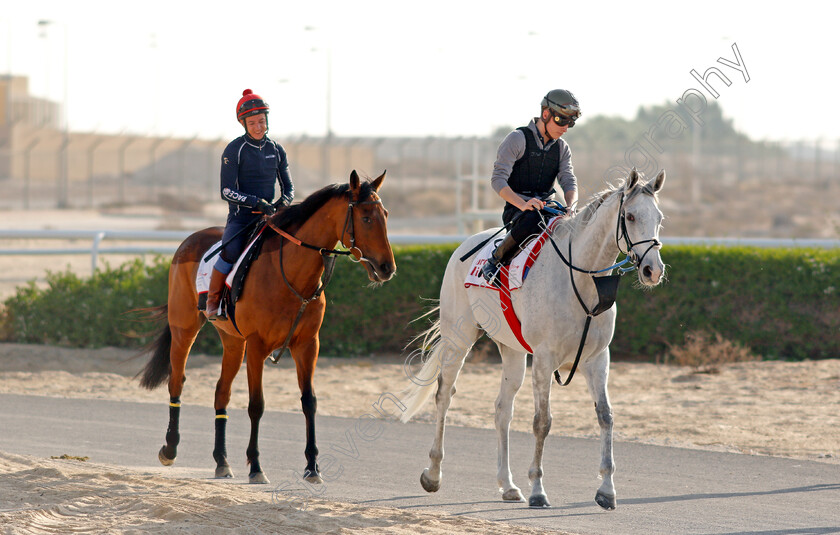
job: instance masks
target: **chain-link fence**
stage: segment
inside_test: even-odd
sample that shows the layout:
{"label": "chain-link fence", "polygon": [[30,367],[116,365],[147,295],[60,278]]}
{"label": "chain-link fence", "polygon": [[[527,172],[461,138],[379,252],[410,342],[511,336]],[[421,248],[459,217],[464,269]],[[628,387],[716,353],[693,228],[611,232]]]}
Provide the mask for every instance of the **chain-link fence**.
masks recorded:
{"label": "chain-link fence", "polygon": [[[3,209],[49,208],[92,208],[138,204],[170,205],[186,210],[196,210],[206,203],[219,201],[219,159],[228,140],[178,139],[72,133],[68,135],[54,129],[10,128],[0,139],[0,182],[4,191],[0,203]],[[565,136],[571,147],[582,202],[634,166],[651,176],[663,168],[668,172],[667,198],[685,209],[724,201],[723,197],[753,195],[758,188],[768,195],[754,202],[769,203],[775,194],[782,198],[797,189],[799,203],[813,201],[813,209],[840,213],[840,145],[838,141],[812,140],[754,142],[742,137],[725,141],[688,135],[682,144],[671,146],[635,141],[590,139],[583,128]],[[287,151],[299,199],[327,183],[345,181],[353,169],[372,177],[387,169],[388,185],[383,191],[396,218],[439,220],[458,233],[496,221],[502,202],[489,187],[496,150],[502,138],[346,138],[290,137],[277,139]]]}

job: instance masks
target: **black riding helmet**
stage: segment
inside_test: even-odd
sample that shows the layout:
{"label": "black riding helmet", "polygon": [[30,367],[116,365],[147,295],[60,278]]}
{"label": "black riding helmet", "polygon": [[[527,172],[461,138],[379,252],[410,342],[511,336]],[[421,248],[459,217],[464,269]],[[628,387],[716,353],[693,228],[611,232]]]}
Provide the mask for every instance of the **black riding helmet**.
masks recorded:
{"label": "black riding helmet", "polygon": [[578,101],[570,91],[562,89],[555,89],[548,92],[542,100],[541,107],[550,109],[553,112],[554,120],[563,126],[567,124],[571,127],[577,119],[581,116],[580,105]]}

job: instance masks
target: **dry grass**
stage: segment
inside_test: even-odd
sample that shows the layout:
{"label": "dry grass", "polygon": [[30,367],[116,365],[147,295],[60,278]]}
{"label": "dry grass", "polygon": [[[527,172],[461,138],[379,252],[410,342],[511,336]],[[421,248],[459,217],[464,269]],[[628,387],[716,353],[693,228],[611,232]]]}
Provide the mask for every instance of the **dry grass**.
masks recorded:
{"label": "dry grass", "polygon": [[728,364],[761,360],[760,357],[754,354],[751,349],[725,339],[717,332],[713,336],[703,331],[692,331],[685,334],[685,343],[681,346],[669,346],[669,351],[666,357],[666,363],[694,368],[694,373],[720,374],[720,367]]}

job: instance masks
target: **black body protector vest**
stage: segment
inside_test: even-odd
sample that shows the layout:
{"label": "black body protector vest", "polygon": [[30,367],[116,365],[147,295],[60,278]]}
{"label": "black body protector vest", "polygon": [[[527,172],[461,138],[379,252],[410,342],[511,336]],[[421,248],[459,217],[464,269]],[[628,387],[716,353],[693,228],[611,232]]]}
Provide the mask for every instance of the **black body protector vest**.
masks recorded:
{"label": "black body protector vest", "polygon": [[523,132],[526,143],[525,153],[514,163],[508,182],[509,187],[517,193],[533,197],[543,198],[552,192],[555,180],[559,171],[560,161],[560,149],[559,142],[555,142],[548,150],[543,150],[538,146],[533,133],[528,127],[521,127],[516,129]]}

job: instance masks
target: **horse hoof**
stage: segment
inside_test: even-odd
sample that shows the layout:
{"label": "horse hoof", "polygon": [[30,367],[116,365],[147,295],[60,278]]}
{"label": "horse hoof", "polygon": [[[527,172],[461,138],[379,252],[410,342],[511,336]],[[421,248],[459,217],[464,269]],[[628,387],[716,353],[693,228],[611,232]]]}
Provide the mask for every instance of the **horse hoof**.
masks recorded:
{"label": "horse hoof", "polygon": [[428,492],[435,492],[439,490],[441,484],[440,480],[436,481],[431,480],[428,476],[428,468],[421,474],[420,480],[422,488]]}
{"label": "horse hoof", "polygon": [[310,483],[317,484],[322,484],[323,481],[320,475],[317,471],[309,470],[305,470],[303,476],[304,480]]}
{"label": "horse hoof", "polygon": [[233,478],[234,476],[230,467],[226,462],[224,465],[217,466],[215,470],[215,478],[219,479],[226,478]]}
{"label": "horse hoof", "polygon": [[606,510],[614,510],[616,507],[616,495],[609,495],[598,492],[595,498],[596,503],[601,507]]}
{"label": "horse hoof", "polygon": [[268,484],[269,482],[268,478],[264,474],[263,472],[256,472],[249,474],[249,484]]}
{"label": "horse hoof", "polygon": [[547,499],[546,495],[532,495],[529,499],[529,507],[538,508],[550,508],[551,506]]}
{"label": "horse hoof", "polygon": [[167,446],[163,445],[158,454],[158,458],[162,465],[167,466],[172,465],[175,461],[175,457],[171,458],[171,459],[166,456],[164,451]]}
{"label": "horse hoof", "polygon": [[502,498],[504,501],[521,502],[525,501],[524,497],[519,488],[513,488],[504,492]]}

